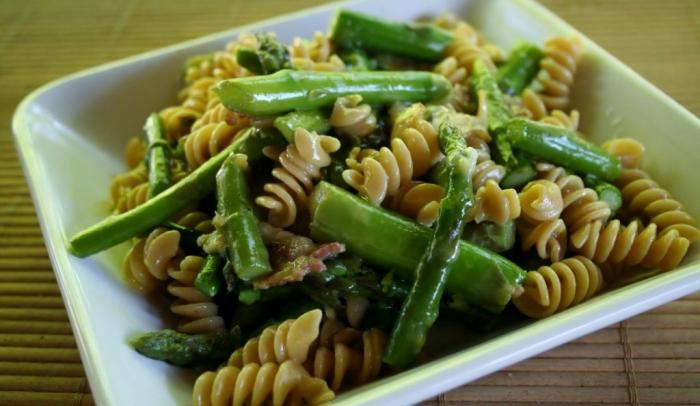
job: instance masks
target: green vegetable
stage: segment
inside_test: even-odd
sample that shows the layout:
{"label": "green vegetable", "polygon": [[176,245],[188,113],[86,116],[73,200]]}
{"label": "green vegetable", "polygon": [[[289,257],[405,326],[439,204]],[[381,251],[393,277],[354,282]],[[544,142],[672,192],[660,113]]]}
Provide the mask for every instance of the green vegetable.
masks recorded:
{"label": "green vegetable", "polygon": [[289,53],[287,47],[268,33],[255,33],[259,46],[257,50],[241,47],[236,50],[236,59],[239,65],[258,75],[274,73],[282,69],[286,69],[291,68]]}
{"label": "green vegetable", "polygon": [[170,148],[165,139],[165,130],[161,119],[159,113],[152,113],[149,116],[144,127],[148,142],[148,152],[147,156],[148,170],[148,181],[149,183],[148,194],[149,200],[172,185],[169,160],[169,152]]}
{"label": "green vegetable", "polygon": [[472,83],[474,88],[474,93],[484,92],[486,97],[486,104],[488,112],[488,127],[493,139],[491,144],[495,162],[508,167],[516,167],[517,165],[513,154],[511,145],[508,140],[504,137],[503,132],[506,124],[510,118],[510,113],[503,100],[503,96],[499,88],[495,77],[482,60],[479,59],[474,62],[473,69]]}
{"label": "green vegetable", "polygon": [[194,285],[199,291],[212,298],[217,294],[224,281],[223,280],[222,270],[225,260],[217,255],[209,254],[206,258],[202,267],[195,277]]}
{"label": "green vegetable", "polygon": [[241,345],[241,336],[239,328],[235,327],[230,331],[223,331],[199,335],[189,335],[168,329],[157,332],[146,333],[131,340],[130,345],[138,352],[150,358],[163,361],[179,366],[195,366],[204,365],[209,366],[227,359],[231,352]]}
{"label": "green vegetable", "polygon": [[370,58],[367,53],[359,49],[352,49],[352,50],[341,52],[339,56],[343,61],[350,71],[366,71],[377,70],[378,65],[376,59]]}
{"label": "green vegetable", "polygon": [[245,77],[220,81],[216,87],[216,91],[225,107],[233,111],[251,115],[272,115],[297,110],[312,109],[332,105],[338,97],[354,94],[360,94],[365,102],[371,104],[386,104],[396,101],[427,101],[443,99],[451,90],[451,84],[443,77],[434,73],[414,71],[398,72],[321,72],[282,70],[270,75]]}
{"label": "green vegetable", "polygon": [[615,216],[617,212],[622,206],[622,198],[621,191],[616,186],[604,181],[593,175],[588,174],[583,178],[585,185],[596,191],[600,200],[607,203],[611,210],[611,218]]}
{"label": "green vegetable", "polygon": [[330,130],[331,127],[325,114],[317,109],[312,110],[293,111],[278,117],[274,121],[274,127],[280,131],[289,144],[294,144],[294,133],[297,128],[303,128],[309,131],[314,131],[319,134],[323,134]]}
{"label": "green vegetable", "polygon": [[[410,280],[414,278],[414,272],[429,241],[432,232],[428,229],[385,209],[373,205],[355,195],[326,182],[319,182],[310,198],[312,220],[310,227],[312,239],[323,241],[337,241],[345,243],[348,251],[361,257],[369,263],[388,269],[393,269],[401,277]],[[513,263],[499,255],[463,241],[460,245],[458,256],[447,281],[446,290],[449,294],[463,296],[468,302],[494,312],[500,312],[510,300],[513,291],[523,280],[525,272]]]}
{"label": "green vegetable", "polygon": [[531,44],[525,43],[521,43],[512,50],[506,62],[499,67],[496,77],[499,87],[505,94],[512,95],[519,95],[532,81],[538,73],[540,69],[540,61],[544,56],[543,50]]}
{"label": "green vegetable", "polygon": [[619,160],[608,154],[601,148],[577,136],[568,129],[517,118],[510,121],[506,127],[506,135],[508,140],[513,146],[534,156],[545,160],[554,164],[562,166],[575,172],[592,174],[606,181],[614,181],[620,176],[621,168]]}
{"label": "green vegetable", "polygon": [[70,241],[69,249],[72,254],[79,257],[85,257],[101,251],[134,237],[142,234],[167,221],[176,214],[207,195],[215,189],[215,175],[222,163],[231,152],[245,153],[251,162],[262,156],[262,148],[267,145],[279,143],[277,135],[268,132],[251,129],[238,137],[234,142],[177,183],[143,204],[125,213],[108,217],[100,222],[76,234]]}
{"label": "green vegetable", "polygon": [[459,130],[444,121],[439,128],[439,139],[448,163],[448,182],[445,196],[440,202],[440,208],[434,231],[416,269],[416,277],[409,293],[402,307],[389,339],[384,356],[384,362],[397,367],[405,367],[413,361],[424,346],[429,329],[437,319],[441,300],[452,265],[456,260],[466,215],[473,204],[471,179],[475,168],[477,156],[475,149],[467,149],[465,142]]}
{"label": "green vegetable", "polygon": [[331,23],[330,34],[331,38],[336,45],[348,49],[358,48],[383,53],[389,53],[432,62],[439,61],[443,56],[444,52],[453,39],[453,35],[444,30],[432,25],[409,24],[392,22],[375,17],[346,10],[339,10]]}
{"label": "green vegetable", "polygon": [[506,168],[506,174],[500,183],[502,188],[510,188],[519,189],[535,178],[537,174],[531,159],[524,152],[515,150],[512,156],[513,158]]}
{"label": "green vegetable", "polygon": [[293,297],[298,296],[301,291],[300,287],[295,284],[289,284],[265,289],[246,288],[239,291],[238,296],[239,302],[249,305],[259,302],[270,302],[279,301]]}
{"label": "green vegetable", "polygon": [[236,163],[232,154],[223,163],[216,176],[217,212],[223,219],[220,229],[226,243],[228,257],[237,276],[245,282],[272,272],[267,249],[262,240],[257,219],[254,214],[246,180],[243,171]]}
{"label": "green vegetable", "polygon": [[515,223],[511,220],[501,225],[496,223],[488,222],[483,222],[479,224],[471,223],[465,226],[463,237],[464,240],[486,249],[496,252],[502,252],[511,249],[515,243],[516,235]]}

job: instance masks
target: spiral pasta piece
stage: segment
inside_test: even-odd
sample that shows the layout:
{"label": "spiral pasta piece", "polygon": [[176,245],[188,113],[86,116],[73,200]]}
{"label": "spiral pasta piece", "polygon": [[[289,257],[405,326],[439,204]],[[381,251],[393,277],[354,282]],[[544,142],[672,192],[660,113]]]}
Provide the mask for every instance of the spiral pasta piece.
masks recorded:
{"label": "spiral pasta piece", "polygon": [[294,69],[299,70],[322,72],[338,72],[345,71],[346,67],[343,61],[337,55],[333,55],[326,61],[315,61],[309,58],[302,58],[296,57],[291,59],[291,64]]}
{"label": "spiral pasta piece", "polygon": [[[484,186],[490,181],[493,181],[498,184],[502,180],[506,173],[505,167],[497,164],[489,158],[478,163],[475,168],[472,178],[472,186],[475,191]],[[488,152],[488,146],[486,146],[487,150]]]}
{"label": "spiral pasta piece", "polygon": [[519,218],[521,211],[520,201],[517,192],[513,189],[501,189],[499,185],[493,180],[488,180],[485,185],[479,188],[475,195],[474,202],[474,206],[470,212],[470,216],[476,223],[480,223],[484,221],[490,221],[499,224],[505,224],[507,221]]}
{"label": "spiral pasta piece", "polygon": [[209,233],[214,231],[215,227],[210,216],[204,212],[194,210],[182,215],[177,219],[176,223],[184,227],[192,229],[204,233]]}
{"label": "spiral pasta piece", "polygon": [[261,365],[257,363],[250,363],[241,368],[230,366],[225,366],[216,372],[208,371],[199,376],[193,388],[192,403],[197,406],[231,405],[235,406],[271,404],[275,406],[281,406],[285,404],[301,404],[316,405],[327,404],[334,398],[334,394],[323,380],[311,377],[307,371],[299,363],[292,361],[286,361],[280,364],[270,362]]}
{"label": "spiral pasta piece", "polygon": [[147,201],[149,197],[149,185],[147,181],[123,192],[114,208],[115,213],[123,213],[131,210]]}
{"label": "spiral pasta piece", "polygon": [[628,169],[635,169],[639,167],[645,149],[643,144],[638,141],[631,138],[617,138],[609,140],[602,144],[602,148],[609,154],[618,158],[623,168]]}
{"label": "spiral pasta piece", "polygon": [[341,147],[338,139],[324,135],[319,135],[301,128],[297,128],[294,135],[295,143],[289,146],[276,158],[280,165],[272,170],[272,175],[280,181],[280,183],[268,183],[263,187],[266,194],[256,198],[256,204],[268,209],[268,222],[277,227],[286,227],[294,223],[300,207],[306,207],[308,196],[313,190],[315,183],[321,176],[320,169],[327,166],[331,163],[330,153],[337,151]]}
{"label": "spiral pasta piece", "polygon": [[[564,110],[568,107],[571,89],[582,51],[582,43],[578,37],[569,38],[555,37],[547,40],[544,45],[545,56],[540,63],[540,72],[531,87],[523,92],[522,101],[525,108],[530,111],[531,116],[538,121],[547,115],[549,110],[554,109]],[[539,89],[537,93],[534,89]]]}
{"label": "spiral pasta piece", "polygon": [[644,228],[639,221],[633,221],[627,227],[623,226],[619,220],[613,220],[604,226],[600,221],[592,223],[572,234],[570,242],[574,250],[598,263],[608,262],[614,265],[620,264],[626,267],[639,265],[645,268],[658,268],[663,271],[667,271],[676,267],[683,259],[691,242],[681,235],[678,230],[669,230],[662,234],[657,233],[657,226],[653,223]]}
{"label": "spiral pasta piece", "polygon": [[199,291],[194,285],[194,281],[204,262],[204,258],[192,254],[183,258],[176,267],[170,267],[167,273],[172,280],[167,287],[167,291],[177,299],[171,304],[170,311],[181,318],[176,330],[183,333],[192,334],[202,334],[217,331],[224,328],[224,321],[218,314],[218,306],[206,295]]}
{"label": "spiral pasta piece", "polygon": [[201,115],[206,110],[210,98],[213,97],[213,87],[218,81],[212,77],[204,77],[199,79],[198,79],[180,91],[178,97],[181,101],[181,106],[194,111]]}
{"label": "spiral pasta piece", "polygon": [[529,271],[523,286],[524,292],[511,300],[520,312],[531,318],[543,318],[564,310],[590,298],[600,290],[603,284],[603,276],[599,267],[586,257],[580,256],[575,256],[552,264],[548,266],[543,266],[534,271]]}
{"label": "spiral pasta piece", "polygon": [[459,67],[464,68],[468,75],[473,69],[473,65],[476,60],[482,60],[490,70],[495,70],[494,56],[498,59],[503,60],[503,52],[497,47],[491,44],[487,44],[474,28],[465,22],[460,21],[455,24],[451,28],[454,38],[445,51],[445,56],[455,58]]}
{"label": "spiral pasta piece", "polygon": [[334,48],[330,38],[321,32],[317,31],[311,41],[300,38],[295,38],[289,50],[291,58],[303,58],[312,60],[314,62],[321,62],[328,61],[334,52]]}
{"label": "spiral pasta piece", "polygon": [[138,165],[138,166],[124,173],[118,175],[113,178],[110,184],[110,194],[112,205],[116,207],[125,194],[130,190],[148,181],[148,174],[145,165]]}
{"label": "spiral pasta piece", "polygon": [[349,95],[351,96],[339,97],[335,103],[329,121],[330,125],[340,134],[358,137],[363,137],[368,135],[373,132],[377,125],[376,117],[371,108],[368,104],[362,104],[362,95]]}
{"label": "spiral pasta piece", "polygon": [[558,185],[549,180],[536,180],[528,183],[519,194],[520,203],[522,210],[522,216],[524,220],[532,224],[536,224],[542,222],[557,219],[564,209],[564,202],[561,191]]}
{"label": "spiral pasta piece", "polygon": [[597,193],[592,189],[586,188],[582,179],[575,175],[567,174],[563,168],[545,163],[538,163],[536,167],[539,177],[555,183],[560,188],[563,201],[563,207],[562,218],[572,233],[581,228],[593,222],[598,221],[605,222],[611,216],[611,210],[609,206],[606,202],[599,200]]}
{"label": "spiral pasta piece", "polygon": [[441,159],[442,155],[439,145],[437,131],[425,118],[426,112],[426,107],[420,103],[415,103],[410,107],[401,112],[396,119],[392,127],[391,138],[393,139],[398,138],[402,140],[409,150],[413,167],[412,179],[417,179],[424,175],[430,168],[434,164]]}
{"label": "spiral pasta piece", "polygon": [[278,325],[265,328],[259,336],[249,339],[244,346],[233,352],[228,361],[228,365],[240,367],[252,362],[257,363],[280,363],[289,360],[303,364],[307,359],[312,349],[312,345],[316,342],[319,336],[321,320],[323,315],[320,310],[316,309],[307,312],[295,319],[287,320]]}
{"label": "spiral pasta piece", "polygon": [[168,278],[168,268],[176,261],[180,254],[179,242],[180,238],[180,232],[173,230],[167,230],[163,228],[156,228],[145,239],[139,239],[126,256],[123,265],[123,271],[128,283],[145,293],[149,293],[161,287]]}
{"label": "spiral pasta piece", "polygon": [[660,234],[675,230],[682,236],[692,242],[700,239],[700,230],[694,226],[694,219],[684,208],[682,204],[673,198],[670,192],[660,187],[645,171],[638,169],[625,169],[616,183],[621,191],[625,209],[631,215],[641,215],[657,226]]}
{"label": "spiral pasta piece", "polygon": [[410,182],[397,193],[391,200],[389,205],[393,210],[406,216],[415,219],[419,223],[428,227],[432,226],[436,220],[439,212],[440,201],[444,195],[444,189],[437,184],[420,182]]}
{"label": "spiral pasta piece", "polygon": [[521,240],[522,251],[528,251],[534,246],[539,257],[544,259],[548,259],[552,262],[560,261],[564,258],[567,248],[567,229],[564,223],[560,218],[555,220],[548,220],[533,226],[523,222],[517,223],[517,227]]}
{"label": "spiral pasta piece", "polygon": [[147,149],[147,144],[142,140],[138,137],[132,137],[127,143],[125,147],[124,154],[124,158],[127,165],[130,169],[133,169],[143,162]]}
{"label": "spiral pasta piece", "polygon": [[437,64],[434,68],[434,72],[439,74],[443,76],[454,85],[465,83],[468,76],[468,72],[466,68],[462,66],[460,66],[458,60],[453,56],[449,56]]}
{"label": "spiral pasta piece", "polygon": [[204,126],[186,136],[184,145],[185,155],[188,165],[192,169],[199,167],[211,157],[217,154],[231,143],[239,132],[238,128],[227,124],[226,122],[221,122],[217,123],[211,123]]}
{"label": "spiral pasta piece", "polygon": [[173,142],[190,132],[191,125],[201,117],[202,113],[191,108],[180,106],[172,106],[164,109],[159,112],[160,117],[163,123],[167,139],[169,142]]}
{"label": "spiral pasta piece", "polygon": [[540,119],[539,121],[546,124],[555,126],[565,128],[573,132],[577,132],[579,127],[580,117],[578,110],[573,110],[568,114],[560,110],[555,109],[548,115]]}
{"label": "spiral pasta piece", "polygon": [[333,344],[320,345],[316,351],[313,360],[313,376],[320,378],[329,383],[332,390],[337,391],[344,387],[353,387],[370,381],[378,376],[381,370],[383,354],[387,339],[383,332],[373,329],[362,332],[360,337],[356,334],[357,330],[351,329],[340,329],[332,338]]}
{"label": "spiral pasta piece", "polygon": [[200,117],[192,124],[191,131],[194,132],[210,124],[216,124],[224,122],[235,129],[236,132],[251,126],[251,119],[246,115],[228,110],[225,107],[217,97]]}
{"label": "spiral pasta piece", "polygon": [[[346,163],[350,169],[345,170],[342,175],[345,182],[356,190],[363,197],[375,205],[379,205],[388,197],[395,196],[401,187],[407,185],[414,177],[415,166],[409,148],[402,139],[396,138],[390,140],[391,148],[383,147],[378,151],[370,150],[359,151],[355,150],[354,156],[348,159]],[[358,164],[357,160],[361,155],[365,155]]]}

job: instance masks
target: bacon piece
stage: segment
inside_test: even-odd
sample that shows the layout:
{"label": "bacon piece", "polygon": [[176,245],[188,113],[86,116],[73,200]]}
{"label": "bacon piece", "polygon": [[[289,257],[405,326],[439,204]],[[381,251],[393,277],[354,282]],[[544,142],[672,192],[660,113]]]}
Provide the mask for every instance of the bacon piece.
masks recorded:
{"label": "bacon piece", "polygon": [[[346,250],[344,244],[335,242],[321,245],[314,250],[305,254],[299,255],[294,258],[286,258],[278,257],[274,264],[275,271],[273,274],[254,280],[252,285],[256,289],[268,289],[271,287],[281,286],[293,282],[300,282],[308,274],[314,272],[321,272],[327,269],[323,261],[336,256]],[[293,243],[291,241],[294,237],[286,239],[290,244],[282,244],[287,247],[286,253],[294,252],[298,253],[300,246],[308,247],[302,239],[309,240],[304,237],[294,236],[300,239]]]}

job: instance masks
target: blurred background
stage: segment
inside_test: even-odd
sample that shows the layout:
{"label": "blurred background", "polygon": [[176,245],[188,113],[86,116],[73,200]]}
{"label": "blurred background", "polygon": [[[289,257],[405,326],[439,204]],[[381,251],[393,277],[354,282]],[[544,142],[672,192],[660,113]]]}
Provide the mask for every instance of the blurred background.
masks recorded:
{"label": "blurred background", "polygon": [[[0,405],[92,405],[92,400],[31,202],[11,140],[10,122],[15,106],[27,93],[47,82],[82,69],[174,43],[322,3],[314,0],[276,0],[254,1],[227,0],[193,1],[131,0],[99,1],[47,0],[0,1],[0,203]],[[700,404],[700,295],[696,294],[592,335],[430,400],[429,403],[515,404],[520,403],[615,404]],[[541,0],[546,6],[694,113],[700,115],[700,0],[649,1]]]}

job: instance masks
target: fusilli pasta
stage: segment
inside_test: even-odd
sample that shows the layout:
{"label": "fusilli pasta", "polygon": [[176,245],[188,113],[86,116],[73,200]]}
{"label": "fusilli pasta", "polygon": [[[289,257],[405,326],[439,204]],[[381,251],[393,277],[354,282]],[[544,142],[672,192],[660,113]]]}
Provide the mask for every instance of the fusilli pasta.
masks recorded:
{"label": "fusilli pasta", "polygon": [[145,238],[139,239],[131,249],[125,258],[123,266],[124,275],[131,284],[143,292],[148,293],[158,289],[168,278],[168,269],[172,262],[176,261],[180,253],[179,243],[180,239],[180,232],[173,230],[167,230],[163,228],[156,228]]}
{"label": "fusilli pasta", "polygon": [[275,406],[281,406],[285,404],[301,404],[316,405],[327,404],[334,398],[334,394],[323,380],[311,377],[307,371],[299,364],[293,361],[286,361],[280,364],[270,362],[262,365],[255,363],[249,363],[241,368],[226,366],[215,372],[205,372],[196,380],[193,391],[192,402],[195,406],[224,405],[230,404],[236,406],[250,405],[255,406],[269,403]]}
{"label": "fusilli pasta", "polygon": [[681,236],[693,242],[700,238],[700,230],[694,226],[694,218],[686,211],[681,203],[674,199],[668,191],[660,187],[645,171],[638,169],[626,169],[616,183],[621,191],[626,211],[631,215],[642,215],[658,227],[659,234],[664,234],[675,229]]}
{"label": "fusilli pasta", "polygon": [[581,55],[582,45],[578,37],[571,38],[555,37],[547,40],[544,46],[545,57],[540,62],[541,70],[532,86],[524,91],[522,95],[523,106],[530,112],[530,116],[537,120],[547,116],[549,109],[565,109],[569,103],[571,88]]}
{"label": "fusilli pasta", "polygon": [[620,161],[622,167],[628,169],[635,169],[639,167],[644,151],[644,146],[639,141],[629,138],[618,138],[607,141],[602,144],[602,148],[611,155],[617,157]]}
{"label": "fusilli pasta", "polygon": [[523,286],[524,292],[511,300],[521,313],[533,318],[543,318],[566,309],[588,299],[599,291],[603,284],[603,276],[600,269],[590,259],[580,256],[575,256],[552,264],[548,266],[543,266],[534,271],[529,271]]}
{"label": "fusilli pasta", "polygon": [[204,258],[198,256],[190,255],[183,258],[176,267],[169,267],[168,275],[173,281],[167,285],[167,291],[177,299],[171,304],[170,309],[173,313],[181,317],[177,330],[184,333],[193,334],[202,334],[224,329],[224,320],[218,314],[218,306],[208,297],[197,289],[194,285],[194,281],[204,262]]}
{"label": "fusilli pasta", "polygon": [[268,327],[257,337],[252,338],[241,348],[235,351],[229,358],[228,365],[240,367],[250,363],[281,363],[287,360],[291,360],[302,364],[306,361],[313,344],[318,338],[322,316],[322,312],[317,309],[305,313],[295,319],[288,320],[277,326]]}
{"label": "fusilli pasta", "polygon": [[267,183],[264,187],[265,195],[260,196],[255,200],[257,204],[268,209],[268,222],[274,226],[285,227],[294,223],[300,207],[306,207],[308,195],[314,189],[314,184],[321,176],[320,169],[327,166],[331,163],[330,153],[337,151],[340,147],[340,143],[336,138],[324,135],[319,135],[301,128],[297,128],[294,135],[295,143],[289,146],[276,158],[280,165],[274,169],[271,174],[282,183]]}
{"label": "fusilli pasta", "polygon": [[519,218],[521,211],[520,201],[517,192],[513,189],[501,189],[497,182],[493,180],[488,180],[485,185],[480,187],[475,194],[474,205],[470,212],[470,216],[476,223],[480,223],[484,221],[490,221],[499,224],[505,224],[507,221]]}
{"label": "fusilli pasta", "polygon": [[439,202],[444,195],[444,191],[442,187],[436,184],[423,182],[410,182],[400,189],[396,195],[392,197],[389,206],[393,210],[415,220],[419,223],[429,227],[436,221],[439,210]]}
{"label": "fusilli pasta", "polygon": [[552,262],[560,261],[565,256],[567,247],[567,230],[564,222],[560,219],[542,221],[535,226],[522,222],[518,222],[517,227],[521,240],[522,251],[526,251],[535,246],[536,252],[540,258],[548,259]]}
{"label": "fusilli pasta", "polygon": [[359,137],[363,137],[373,132],[377,125],[376,117],[372,111],[372,108],[367,104],[362,104],[362,96],[358,95],[349,95],[351,96],[339,97],[335,103],[329,121],[330,124],[339,134]]}
{"label": "fusilli pasta", "polygon": [[618,219],[610,221],[605,227],[601,221],[594,222],[580,229],[571,235],[570,242],[574,250],[597,263],[623,264],[625,266],[632,266],[639,265],[646,268],[657,268],[666,271],[676,267],[682,260],[687,252],[690,243],[688,239],[681,236],[678,230],[669,230],[662,234],[657,234],[657,226],[653,223],[644,228],[637,220],[624,227]]}
{"label": "fusilli pasta", "polygon": [[597,193],[592,189],[586,188],[582,179],[575,175],[567,174],[563,168],[544,163],[538,163],[536,168],[540,177],[549,181],[554,182],[560,188],[563,201],[563,207],[562,218],[572,233],[590,223],[597,221],[605,222],[611,216],[611,210],[607,203],[598,199]]}

